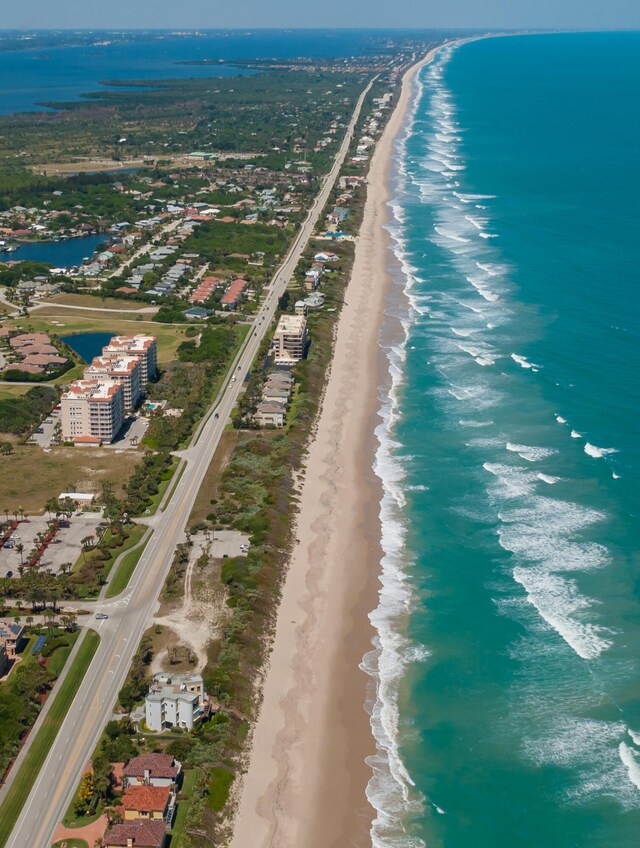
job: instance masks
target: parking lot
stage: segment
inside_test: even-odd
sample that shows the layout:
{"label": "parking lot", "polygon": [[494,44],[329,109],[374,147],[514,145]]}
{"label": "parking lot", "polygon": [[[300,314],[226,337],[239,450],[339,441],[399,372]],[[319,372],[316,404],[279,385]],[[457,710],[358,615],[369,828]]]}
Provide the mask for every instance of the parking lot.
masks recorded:
{"label": "parking lot", "polygon": [[[232,530],[213,531],[213,539],[210,550],[211,556],[216,558],[241,556],[246,555],[249,545],[249,536],[239,531]],[[242,549],[246,546],[246,550]]]}
{"label": "parking lot", "polygon": [[125,420],[125,422],[116,439],[110,444],[105,443],[102,447],[118,450],[122,450],[137,449],[149,426],[149,419],[141,416],[131,416]]}
{"label": "parking lot", "polygon": [[60,420],[60,412],[54,409],[38,427],[43,432],[34,432],[29,440],[43,448],[49,447],[58,442],[54,440],[54,432],[56,425]]}
{"label": "parking lot", "polygon": [[[82,539],[89,536],[95,536],[97,526],[103,521],[100,513],[87,512],[71,516],[68,528],[60,528],[55,539],[48,547],[39,561],[38,566],[41,570],[51,569],[55,573],[59,573],[63,563],[75,564],[82,551]],[[19,524],[8,542],[14,542],[14,548],[0,548],[0,577],[9,576],[8,572],[12,572],[12,577],[19,577],[18,569],[21,563],[21,555],[17,547],[19,543],[23,545],[22,562],[26,561],[30,552],[36,547],[35,538],[40,533],[46,533],[48,529],[48,517],[44,516],[32,516]]]}

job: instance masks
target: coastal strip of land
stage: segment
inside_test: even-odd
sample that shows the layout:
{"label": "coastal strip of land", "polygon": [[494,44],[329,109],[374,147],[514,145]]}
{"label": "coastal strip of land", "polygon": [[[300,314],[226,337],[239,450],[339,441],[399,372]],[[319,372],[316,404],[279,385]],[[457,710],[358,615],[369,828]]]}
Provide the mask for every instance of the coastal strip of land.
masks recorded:
{"label": "coastal strip of land", "polygon": [[296,532],[297,540],[284,589],[259,720],[254,731],[250,765],[243,782],[231,848],[275,846],[317,848],[369,845],[372,814],[364,792],[371,773],[364,759],[376,751],[365,709],[368,679],[358,667],[374,635],[367,616],[376,604],[381,556],[379,516],[381,485],[373,470],[378,403],[377,393],[381,378],[378,339],[388,289],[387,180],[394,143],[411,102],[415,73],[435,55],[433,50],[405,74],[398,103],[372,158],[364,217],[356,245],[355,262],[338,328],[333,362],[315,438],[310,446]]}

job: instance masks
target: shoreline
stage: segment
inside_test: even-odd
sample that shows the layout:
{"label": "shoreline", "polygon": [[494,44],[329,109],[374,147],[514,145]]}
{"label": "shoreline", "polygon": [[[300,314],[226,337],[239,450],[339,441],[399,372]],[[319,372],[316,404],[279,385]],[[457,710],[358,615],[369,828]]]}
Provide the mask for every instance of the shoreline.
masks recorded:
{"label": "shoreline", "polygon": [[249,768],[243,780],[231,847],[257,846],[327,848],[349,845],[361,848],[371,844],[370,828],[376,813],[365,795],[372,771],[366,760],[377,752],[365,703],[371,701],[372,678],[360,668],[364,656],[371,651],[375,631],[368,618],[377,605],[382,556],[379,510],[384,488],[374,469],[377,447],[375,429],[380,422],[378,390],[382,380],[386,380],[378,341],[391,283],[389,271],[390,239],[385,227],[388,221],[389,175],[396,138],[404,125],[417,72],[432,59],[440,45],[404,73],[400,97],[372,156],[363,222],[357,239],[354,265],[339,323],[331,369],[315,437],[309,446],[296,533],[300,541],[293,552],[283,592],[269,667],[266,674],[261,712],[253,734]]}

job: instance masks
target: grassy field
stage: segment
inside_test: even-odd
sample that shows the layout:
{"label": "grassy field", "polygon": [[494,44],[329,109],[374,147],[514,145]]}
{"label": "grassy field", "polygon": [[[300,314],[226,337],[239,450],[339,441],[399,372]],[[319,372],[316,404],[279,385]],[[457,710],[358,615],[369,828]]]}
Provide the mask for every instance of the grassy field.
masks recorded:
{"label": "grassy field", "polygon": [[91,848],[85,840],[76,838],[69,838],[58,841],[54,844],[53,848]]}
{"label": "grassy field", "polygon": [[35,446],[17,445],[11,456],[2,456],[2,472],[0,476],[0,507],[11,509],[21,506],[29,513],[43,512],[46,499],[65,491],[100,492],[100,480],[110,480],[120,484],[126,483],[134,468],[142,458],[142,452],[128,451],[126,461],[116,450],[106,449],[58,447],[47,453]]}
{"label": "grassy field", "polygon": [[26,393],[33,386],[27,385],[13,385],[10,383],[0,382],[0,400],[18,397]]}
{"label": "grassy field", "polygon": [[0,807],[0,848],[5,845],[28,797],[34,782],[62,724],[65,716],[77,692],[99,644],[99,636],[94,630],[89,630],[67,675],[56,694],[55,699],[24,760]]}
{"label": "grassy field", "polygon": [[[69,309],[57,309],[52,306],[37,310],[25,318],[17,318],[7,323],[23,331],[39,331],[58,334],[62,336],[80,332],[111,332],[115,334],[125,334],[144,333],[156,336],[158,340],[158,358],[160,363],[175,360],[177,347],[185,338],[186,325],[178,324],[166,324],[145,320],[138,320],[139,317],[149,318],[150,316],[137,316],[133,309],[129,318],[120,314],[109,315],[103,312],[74,311]],[[96,299],[95,306],[102,302]]]}
{"label": "grassy field", "polygon": [[[148,540],[135,550],[131,550],[124,556],[110,582],[106,592],[106,597],[109,598],[116,596],[126,588],[138,562],[147,544]],[[129,548],[133,547],[142,537],[148,528],[144,525],[137,525],[131,532],[130,539],[124,544]],[[122,554],[122,550],[118,550],[118,555]],[[135,538],[135,541],[130,541]]]}
{"label": "grassy field", "polygon": [[[94,309],[100,309],[117,310],[136,313],[138,304],[127,299],[107,298],[103,298],[88,294],[62,293],[50,298],[46,298],[47,302],[64,304],[70,306],[88,307]],[[155,313],[159,307],[155,307],[141,303],[140,307],[149,310],[146,314],[150,315]]]}
{"label": "grassy field", "polygon": [[218,496],[218,487],[223,469],[228,463],[232,453],[238,443],[240,436],[239,431],[228,427],[223,434],[220,442],[208,469],[195,501],[189,521],[187,526],[191,526],[206,519],[207,515],[215,510],[210,501]]}

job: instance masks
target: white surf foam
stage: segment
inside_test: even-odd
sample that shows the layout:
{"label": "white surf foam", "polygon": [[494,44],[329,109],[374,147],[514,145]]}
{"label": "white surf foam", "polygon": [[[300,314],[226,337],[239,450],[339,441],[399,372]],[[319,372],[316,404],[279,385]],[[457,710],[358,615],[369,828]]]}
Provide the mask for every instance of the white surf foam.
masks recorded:
{"label": "white surf foam", "polygon": [[621,742],[618,749],[620,758],[627,770],[629,779],[640,791],[640,764],[634,753],[625,742]]}
{"label": "white surf foam", "polygon": [[538,479],[550,485],[552,485],[560,481],[562,478],[540,473],[538,473],[537,476]]}
{"label": "white surf foam", "polygon": [[470,240],[460,235],[446,230],[441,227],[436,225],[434,229],[436,233],[445,238],[449,239],[458,243],[468,244]]}
{"label": "white surf foam", "polygon": [[528,361],[527,357],[514,353],[510,354],[512,360],[519,364],[522,368],[527,369],[539,369],[541,366],[535,364]]}
{"label": "white surf foam", "polygon": [[517,444],[509,442],[506,445],[506,449],[511,452],[515,452],[523,459],[530,462],[535,462],[549,457],[558,452],[555,449]]}
{"label": "white surf foam", "polygon": [[571,438],[578,439],[583,438],[582,434],[573,429],[571,432]]}
{"label": "white surf foam", "polygon": [[617,449],[613,448],[601,448],[593,445],[588,442],[587,441],[584,447],[584,452],[590,456],[594,458],[603,458],[606,456],[617,452]]}
{"label": "white surf foam", "polygon": [[561,424],[566,424],[567,422],[567,420],[561,416],[557,414],[556,414],[555,418],[558,423]]}
{"label": "white surf foam", "polygon": [[523,586],[527,594],[527,598],[541,616],[567,643],[582,659],[591,660],[595,659],[611,646],[612,642],[604,637],[604,629],[596,625],[581,621],[577,615],[591,608],[592,602],[580,594],[574,581],[564,578],[545,569],[516,567],[513,572],[514,579]]}

